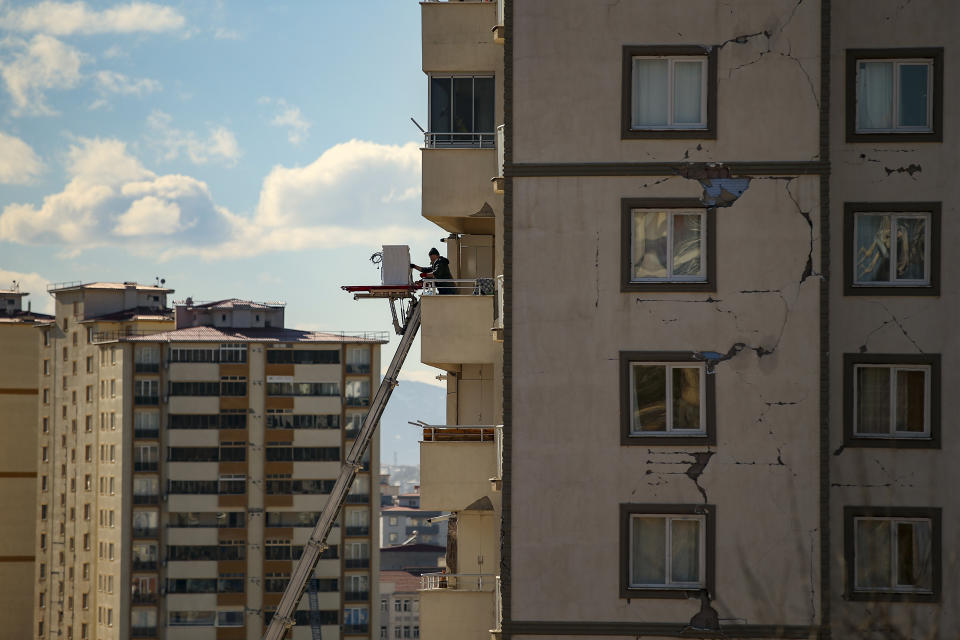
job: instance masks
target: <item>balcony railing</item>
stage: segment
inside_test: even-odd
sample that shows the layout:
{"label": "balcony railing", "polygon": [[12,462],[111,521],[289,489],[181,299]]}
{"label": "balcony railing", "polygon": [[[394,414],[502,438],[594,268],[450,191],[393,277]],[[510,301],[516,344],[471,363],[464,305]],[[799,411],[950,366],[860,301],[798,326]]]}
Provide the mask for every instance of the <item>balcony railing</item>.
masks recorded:
{"label": "balcony railing", "polygon": [[349,407],[355,408],[360,407],[368,407],[370,403],[370,398],[367,396],[345,396],[345,405]]}
{"label": "balcony railing", "polygon": [[421,421],[408,423],[423,430],[423,442],[493,442],[498,440],[502,431],[502,425],[431,425]]}
{"label": "balcony railing", "polygon": [[134,471],[157,471],[159,466],[158,461],[134,461]]}
{"label": "balcony railing", "polygon": [[132,566],[133,570],[156,570],[158,566],[158,560],[150,560],[138,559],[134,558],[132,562]]}
{"label": "balcony railing", "polygon": [[155,505],[159,503],[159,495],[155,494],[133,494],[133,504],[138,505]]}
{"label": "balcony railing", "polygon": [[440,280],[429,278],[423,280],[423,295],[448,295],[469,296],[494,295],[496,286],[494,278],[460,279]]}
{"label": "balcony railing", "polygon": [[152,627],[131,627],[131,638],[153,638],[157,636],[157,627],[156,626]]}
{"label": "balcony railing", "polygon": [[133,604],[153,604],[157,602],[158,597],[158,593],[151,593],[137,592],[132,594],[131,600]]}
{"label": "balcony railing", "polygon": [[369,600],[369,591],[346,591],[344,594],[344,600],[347,602],[361,602]]}
{"label": "balcony railing", "polygon": [[369,568],[370,560],[369,558],[346,558],[345,561],[345,568],[352,569]]}
{"label": "balcony railing", "polygon": [[355,526],[348,526],[345,528],[347,536],[365,536],[369,534],[369,525]]}
{"label": "balcony railing", "polygon": [[133,527],[133,536],[139,538],[154,538],[158,537],[159,528],[155,527]]}
{"label": "balcony railing", "polygon": [[159,396],[138,396],[140,395],[134,397],[134,403],[137,405],[159,405]]}
{"label": "balcony railing", "polygon": [[499,577],[495,574],[460,574],[430,573],[421,575],[421,590],[448,590],[480,592],[494,591]]}
{"label": "balcony railing", "polygon": [[369,494],[348,494],[346,498],[346,504],[369,504]]}
{"label": "balcony railing", "polygon": [[155,373],[159,372],[160,367],[159,363],[135,362],[135,373]]}
{"label": "balcony railing", "polygon": [[433,149],[440,148],[463,148],[494,149],[496,145],[496,132],[472,133],[450,132],[425,132],[425,147]]}
{"label": "balcony railing", "polygon": [[368,363],[346,363],[346,374],[369,374],[371,370],[371,365]]}
{"label": "balcony railing", "polygon": [[502,274],[497,276],[496,281],[497,302],[495,308],[495,328],[499,329],[503,328],[504,289],[504,277]]}
{"label": "balcony railing", "polygon": [[345,623],[343,626],[343,633],[349,633],[364,634],[368,632],[369,625],[365,623],[353,624],[355,623]]}
{"label": "balcony railing", "polygon": [[159,432],[159,428],[153,427],[146,428],[140,427],[142,428],[134,428],[134,436],[137,438],[155,439],[158,438]]}

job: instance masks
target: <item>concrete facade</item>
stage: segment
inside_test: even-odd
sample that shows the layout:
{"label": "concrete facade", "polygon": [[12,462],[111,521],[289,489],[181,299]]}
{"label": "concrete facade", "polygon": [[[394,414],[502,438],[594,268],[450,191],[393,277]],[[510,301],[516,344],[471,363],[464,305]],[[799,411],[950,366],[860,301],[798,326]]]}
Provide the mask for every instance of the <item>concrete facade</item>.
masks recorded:
{"label": "concrete facade", "polygon": [[[259,638],[335,481],[347,447],[353,445],[355,417],[365,414],[377,376],[381,336],[316,333],[283,328],[283,306],[235,300],[178,304],[176,318],[165,302],[171,290],[132,284],[98,283],[58,287],[56,322],[41,339],[43,357],[65,363],[66,374],[41,376],[41,411],[49,427],[39,441],[41,478],[55,479],[39,493],[37,594],[34,606],[34,635],[39,638]],[[377,625],[377,609],[378,531],[370,524],[380,499],[370,480],[370,469],[380,466],[376,443],[367,453],[348,501],[299,608],[291,638],[310,638],[313,613],[325,638],[368,638]]]}
{"label": "concrete facade", "polygon": [[[503,635],[513,637],[949,637],[955,627],[957,514],[949,498],[949,417],[938,389],[949,383],[955,341],[948,325],[954,309],[953,266],[938,258],[951,229],[956,187],[943,177],[954,167],[956,90],[948,64],[959,13],[942,3],[718,2],[623,2],[600,6],[574,0],[506,0],[505,5],[504,414]],[[703,280],[631,279],[635,212],[704,211],[707,273]],[[920,245],[927,276],[875,289],[849,281],[856,249],[852,222],[860,212],[914,216],[929,230]],[[699,409],[708,413],[704,429],[660,439],[632,431],[638,366],[678,366],[701,371]],[[930,105],[924,127],[861,135],[856,101],[869,102],[854,77],[863,59],[926,66],[930,83],[910,96]],[[703,60],[703,129],[636,125],[637,59]],[[653,546],[638,543],[640,522],[670,522],[678,517],[700,522],[698,578],[688,582],[637,581]],[[921,382],[915,392],[897,377],[882,410],[910,425],[902,434],[851,433],[870,410],[853,385],[860,367],[894,370]],[[881,540],[860,531],[870,524],[894,528]],[[900,231],[896,251],[906,251],[907,231]]]}
{"label": "concrete facade", "polygon": [[22,588],[34,578],[34,544],[37,483],[36,449],[38,428],[37,405],[38,394],[37,381],[40,368],[39,345],[36,324],[50,322],[50,316],[31,312],[29,303],[24,310],[23,300],[30,293],[14,290],[0,290],[0,405],[0,513],[4,514],[0,526],[0,616],[8,633],[18,637],[30,637],[33,622],[30,615],[33,605],[32,590]]}

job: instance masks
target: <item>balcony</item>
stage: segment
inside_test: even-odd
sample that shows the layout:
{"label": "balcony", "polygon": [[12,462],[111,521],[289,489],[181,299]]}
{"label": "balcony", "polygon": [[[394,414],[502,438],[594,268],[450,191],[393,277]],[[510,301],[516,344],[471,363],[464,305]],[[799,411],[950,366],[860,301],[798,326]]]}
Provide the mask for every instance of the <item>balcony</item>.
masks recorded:
{"label": "balcony", "polygon": [[370,497],[369,494],[348,494],[346,497],[346,504],[369,504]]}
{"label": "balcony", "polygon": [[350,569],[364,569],[369,568],[370,562],[370,558],[346,558],[345,561],[345,568]]}
{"label": "balcony", "polygon": [[158,593],[133,592],[131,599],[132,604],[155,604],[158,599]]}
{"label": "balcony", "polygon": [[[473,280],[456,280],[425,283],[424,294],[421,298],[422,320],[421,343],[421,361],[426,364],[448,369],[460,364],[488,364],[496,361],[498,345],[491,339],[491,329],[494,325],[495,281],[489,277]],[[433,292],[437,292],[437,288],[453,293],[445,295],[427,295]]]}
{"label": "balcony", "polygon": [[133,536],[137,538],[157,538],[160,530],[156,527],[133,527]]}
{"label": "balcony", "polygon": [[159,466],[159,461],[134,461],[134,471],[157,471]]}
{"label": "balcony", "polygon": [[[503,196],[492,192],[490,180],[498,175],[497,152],[495,143],[496,135],[492,132],[488,134],[468,134],[428,133],[422,153],[422,216],[451,232],[465,234],[490,235],[495,234],[495,215],[502,210]],[[453,144],[455,136],[463,136],[458,144]]]}
{"label": "balcony", "polygon": [[421,637],[427,638],[434,637],[455,638],[467,640],[490,640],[490,630],[499,628],[496,602],[498,577],[492,574],[426,574],[421,577],[420,614]]}
{"label": "balcony", "polygon": [[486,1],[447,2],[427,2],[421,4],[422,38],[422,67],[424,72],[479,70],[495,70],[502,64],[503,48],[495,43],[492,31],[498,24],[497,2]]}
{"label": "balcony", "polygon": [[131,638],[153,638],[157,637],[157,626],[151,627],[131,627]]}
{"label": "balcony", "polygon": [[344,635],[345,634],[366,634],[368,631],[369,625],[365,623],[355,624],[346,623],[342,625]]}
{"label": "balcony", "polygon": [[459,511],[483,496],[494,498],[495,488],[491,486],[491,481],[500,478],[499,451],[501,426],[439,426],[425,425],[421,446],[421,508],[426,510]]}
{"label": "balcony", "polygon": [[345,527],[345,532],[347,536],[365,536],[369,535],[369,527],[367,524],[362,526],[349,526]]}
{"label": "balcony", "polygon": [[158,373],[160,368],[159,363],[137,362],[135,365],[135,373]]}
{"label": "balcony", "polygon": [[155,494],[148,495],[144,494],[133,494],[133,505],[155,505],[159,503],[159,495]]}
{"label": "balcony", "polygon": [[159,428],[155,427],[151,427],[145,428],[141,427],[139,428],[135,428],[134,433],[134,438],[149,439],[157,439],[159,434]]}
{"label": "balcony", "polygon": [[140,395],[134,397],[134,404],[137,405],[151,406],[155,406],[159,404],[159,396],[138,396]]}
{"label": "balcony", "polygon": [[346,591],[344,594],[344,602],[364,602],[369,600],[369,591]]}
{"label": "balcony", "polygon": [[348,363],[345,365],[347,374],[369,374],[371,371],[371,365],[368,363]]}
{"label": "balcony", "polygon": [[158,561],[154,559],[140,559],[134,558],[132,562],[132,569],[136,571],[153,571],[157,569],[158,565]]}

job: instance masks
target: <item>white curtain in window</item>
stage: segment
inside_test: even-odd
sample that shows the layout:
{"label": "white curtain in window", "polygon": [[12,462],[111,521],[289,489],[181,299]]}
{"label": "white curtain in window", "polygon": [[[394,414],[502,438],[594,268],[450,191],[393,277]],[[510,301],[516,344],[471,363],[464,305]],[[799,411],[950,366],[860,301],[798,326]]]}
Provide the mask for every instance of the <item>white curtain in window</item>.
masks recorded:
{"label": "white curtain in window", "polygon": [[668,73],[669,62],[664,59],[653,59],[633,58],[633,127],[667,126],[668,122],[668,100],[669,90]]}
{"label": "white curtain in window", "polygon": [[633,521],[631,546],[632,550],[631,585],[657,585],[666,583],[666,542],[665,517],[634,517]]}
{"label": "white curtain in window", "polygon": [[858,110],[858,129],[889,129],[893,127],[893,62],[860,62],[858,74],[857,104]]}
{"label": "white curtain in window", "polygon": [[891,526],[889,520],[873,519],[857,520],[856,527],[856,547],[855,551],[856,569],[856,587],[868,589],[873,588],[889,588],[891,584]]}
{"label": "white curtain in window", "polygon": [[702,80],[703,64],[699,61],[675,61],[674,66],[674,124],[700,124],[702,120],[701,113],[702,91]]}

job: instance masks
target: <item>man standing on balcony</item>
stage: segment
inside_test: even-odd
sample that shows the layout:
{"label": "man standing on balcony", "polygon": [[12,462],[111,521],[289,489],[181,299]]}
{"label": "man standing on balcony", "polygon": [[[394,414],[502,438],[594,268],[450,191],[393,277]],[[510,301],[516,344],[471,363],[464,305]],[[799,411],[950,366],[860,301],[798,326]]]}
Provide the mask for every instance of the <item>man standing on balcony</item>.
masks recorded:
{"label": "man standing on balcony", "polygon": [[437,289],[439,294],[454,294],[454,287],[451,282],[453,278],[449,266],[449,262],[447,258],[442,257],[436,248],[431,248],[429,255],[431,263],[429,267],[421,267],[411,263],[410,268],[420,271],[420,276],[425,279],[432,278],[437,281]]}

